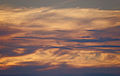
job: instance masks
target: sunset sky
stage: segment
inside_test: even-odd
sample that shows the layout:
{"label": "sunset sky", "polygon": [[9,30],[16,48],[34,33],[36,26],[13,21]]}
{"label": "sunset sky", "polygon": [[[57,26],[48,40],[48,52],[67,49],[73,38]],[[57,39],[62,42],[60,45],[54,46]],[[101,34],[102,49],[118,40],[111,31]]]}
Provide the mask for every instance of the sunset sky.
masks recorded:
{"label": "sunset sky", "polygon": [[120,76],[120,0],[0,0],[0,76]]}

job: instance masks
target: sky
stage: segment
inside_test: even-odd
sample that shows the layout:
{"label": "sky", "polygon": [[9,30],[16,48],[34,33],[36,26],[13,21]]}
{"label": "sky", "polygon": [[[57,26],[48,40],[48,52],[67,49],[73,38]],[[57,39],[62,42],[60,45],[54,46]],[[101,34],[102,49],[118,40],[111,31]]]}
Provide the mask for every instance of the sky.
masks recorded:
{"label": "sky", "polygon": [[0,76],[120,76],[120,19],[120,12],[119,8],[120,4],[120,0],[43,0],[5,0],[0,0]]}
{"label": "sky", "polygon": [[47,7],[62,8],[74,8],[78,7],[83,8],[92,8],[107,9],[114,9],[112,10],[120,9],[120,0],[0,0],[0,5],[5,5],[17,7],[32,7],[36,8],[39,7],[37,8],[42,7]]}

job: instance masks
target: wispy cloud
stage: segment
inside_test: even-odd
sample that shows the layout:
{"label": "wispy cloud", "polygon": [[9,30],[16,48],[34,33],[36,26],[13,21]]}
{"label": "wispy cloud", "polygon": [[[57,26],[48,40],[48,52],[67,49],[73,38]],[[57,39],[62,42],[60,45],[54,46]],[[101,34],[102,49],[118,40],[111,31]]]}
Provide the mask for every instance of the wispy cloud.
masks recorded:
{"label": "wispy cloud", "polygon": [[33,62],[37,63],[38,66],[43,65],[47,65],[52,66],[54,67],[47,68],[42,70],[51,69],[53,69],[63,64],[65,64],[71,67],[77,68],[86,67],[105,67],[120,66],[120,56],[118,53],[120,50],[119,45],[120,47],[120,32],[119,34],[120,26],[120,11],[118,10],[108,10],[90,9],[72,8],[60,9],[56,9],[49,7],[44,7],[40,8],[6,8],[0,11],[0,54],[1,57],[0,62],[0,67],[5,68],[3,67],[22,66],[28,66],[29,62]]}

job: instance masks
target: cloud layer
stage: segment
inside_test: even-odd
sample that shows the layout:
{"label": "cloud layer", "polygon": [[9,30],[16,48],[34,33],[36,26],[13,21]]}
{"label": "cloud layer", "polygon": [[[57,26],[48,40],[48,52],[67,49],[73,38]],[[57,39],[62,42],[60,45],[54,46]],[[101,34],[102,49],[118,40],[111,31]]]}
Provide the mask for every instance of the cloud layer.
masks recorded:
{"label": "cloud layer", "polygon": [[6,8],[2,10],[0,10],[0,44],[0,65],[1,69],[10,67],[15,66],[26,66],[30,65],[31,62],[38,66],[45,65],[54,66],[46,69],[49,69],[47,70],[57,68],[64,64],[68,66],[76,68],[87,67],[110,67],[115,66],[119,67],[120,65],[120,54],[119,56],[120,48],[120,32],[119,34],[120,27],[120,11],[118,10],[115,11],[111,10],[88,9],[74,8],[58,9],[54,9],[50,7],[44,7],[40,8]]}

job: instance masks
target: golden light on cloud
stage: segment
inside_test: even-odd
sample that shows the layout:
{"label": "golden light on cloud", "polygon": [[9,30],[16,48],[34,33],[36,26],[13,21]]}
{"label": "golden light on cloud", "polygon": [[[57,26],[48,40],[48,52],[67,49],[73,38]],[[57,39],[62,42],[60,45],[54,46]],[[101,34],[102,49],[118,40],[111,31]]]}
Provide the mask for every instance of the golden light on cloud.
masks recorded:
{"label": "golden light on cloud", "polygon": [[[113,66],[119,66],[120,62],[120,55],[118,54],[109,53],[105,53],[100,51],[93,51],[73,49],[74,50],[61,50],[62,53],[67,53],[62,55],[56,54],[54,54],[60,50],[58,49],[53,48],[55,49],[53,49],[49,49],[45,50],[41,49],[36,50],[34,53],[26,55],[21,56],[9,57],[5,57],[1,58],[0,65],[0,67],[4,67],[17,66],[23,66],[25,65],[24,62],[35,62],[39,64],[37,65],[43,65],[47,64],[53,66],[60,66],[61,64],[65,64],[70,66],[79,68],[82,67],[107,67],[115,65]],[[25,64],[28,65],[30,64]]]}
{"label": "golden light on cloud", "polygon": [[5,68],[15,66],[28,66],[30,62],[34,62],[38,64],[32,64],[35,65],[46,65],[53,66],[53,67],[46,68],[42,70],[47,70],[57,68],[61,66],[62,64],[66,64],[68,66],[76,68],[87,67],[110,67],[115,66],[119,67],[120,65],[120,56],[118,52],[120,51],[120,42],[119,44],[120,38],[120,32],[119,34],[120,26],[120,10],[116,10],[118,11],[110,10],[88,9],[74,8],[54,9],[50,7],[45,7],[41,8],[30,8],[6,9],[0,10],[0,41],[1,39],[0,48],[0,68]]}
{"label": "golden light on cloud", "polygon": [[25,49],[23,48],[18,48],[12,51],[19,54],[20,54],[24,53]]}

